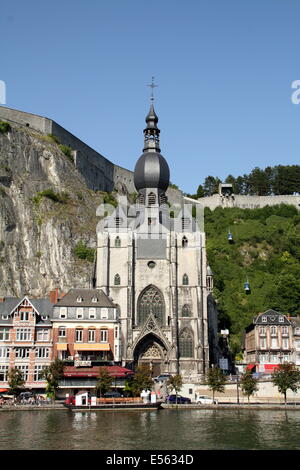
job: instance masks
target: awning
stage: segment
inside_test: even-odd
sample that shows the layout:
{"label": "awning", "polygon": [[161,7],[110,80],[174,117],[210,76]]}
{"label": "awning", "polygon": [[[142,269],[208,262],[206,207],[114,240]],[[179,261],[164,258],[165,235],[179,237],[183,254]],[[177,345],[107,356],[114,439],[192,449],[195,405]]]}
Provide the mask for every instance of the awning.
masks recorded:
{"label": "awning", "polygon": [[57,350],[59,351],[63,351],[67,350],[67,343],[60,343],[58,344],[57,345]]}
{"label": "awning", "polygon": [[[95,378],[99,377],[102,366],[84,367],[66,366],[63,372],[64,377],[95,377]],[[108,371],[111,376],[118,378],[123,378],[125,379],[133,375],[133,371],[123,367],[119,366],[103,366]]]}
{"label": "awning", "polygon": [[265,364],[265,371],[272,371],[280,365],[278,364]]}
{"label": "awning", "polygon": [[248,364],[246,367],[247,370],[251,370],[255,368],[256,366],[256,364]]}
{"label": "awning", "polygon": [[0,388],[0,393],[7,392],[8,390],[8,388]]}
{"label": "awning", "polygon": [[79,344],[74,344],[74,350],[79,351],[109,351],[110,349],[110,344],[108,343],[99,344],[81,343],[82,344],[77,343]]}

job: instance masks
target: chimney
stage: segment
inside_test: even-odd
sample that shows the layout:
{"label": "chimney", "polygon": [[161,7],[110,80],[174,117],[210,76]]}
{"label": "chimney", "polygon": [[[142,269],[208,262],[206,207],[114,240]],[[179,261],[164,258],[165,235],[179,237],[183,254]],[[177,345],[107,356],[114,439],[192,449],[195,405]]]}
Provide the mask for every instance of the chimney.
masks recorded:
{"label": "chimney", "polygon": [[49,299],[51,303],[56,304],[58,300],[58,288],[56,288],[56,289],[49,292]]}

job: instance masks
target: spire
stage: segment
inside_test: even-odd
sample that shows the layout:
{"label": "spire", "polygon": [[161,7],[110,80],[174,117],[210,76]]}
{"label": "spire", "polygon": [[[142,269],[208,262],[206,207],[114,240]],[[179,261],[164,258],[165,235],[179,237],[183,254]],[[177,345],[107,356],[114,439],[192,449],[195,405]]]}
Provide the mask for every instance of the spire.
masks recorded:
{"label": "spire", "polygon": [[153,89],[158,86],[154,84],[154,77],[152,77],[152,83],[148,86],[152,89],[150,98],[151,102],[150,109],[145,119],[147,126],[144,130],[144,147],[143,152],[160,152],[160,148],[159,137],[160,131],[157,126],[158,121],[158,117],[155,112],[153,102],[154,100]]}

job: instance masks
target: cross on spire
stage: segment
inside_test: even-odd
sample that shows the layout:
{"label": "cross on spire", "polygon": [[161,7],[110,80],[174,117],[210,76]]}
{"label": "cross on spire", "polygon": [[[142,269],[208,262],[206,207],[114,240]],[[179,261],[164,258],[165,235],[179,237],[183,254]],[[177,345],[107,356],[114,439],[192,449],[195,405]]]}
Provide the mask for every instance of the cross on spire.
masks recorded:
{"label": "cross on spire", "polygon": [[156,77],[152,76],[152,83],[148,85],[146,86],[148,86],[152,89],[151,92],[151,101],[154,101],[154,96],[153,92],[154,88],[158,86],[159,85],[155,85],[154,82],[154,78]]}

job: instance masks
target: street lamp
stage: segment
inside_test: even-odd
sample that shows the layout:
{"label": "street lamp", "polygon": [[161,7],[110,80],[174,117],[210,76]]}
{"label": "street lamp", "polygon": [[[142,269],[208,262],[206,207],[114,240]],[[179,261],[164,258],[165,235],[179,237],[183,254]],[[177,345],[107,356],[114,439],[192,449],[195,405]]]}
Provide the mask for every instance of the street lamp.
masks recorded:
{"label": "street lamp", "polygon": [[240,404],[239,397],[239,371],[237,370],[236,382],[237,384],[237,404]]}

